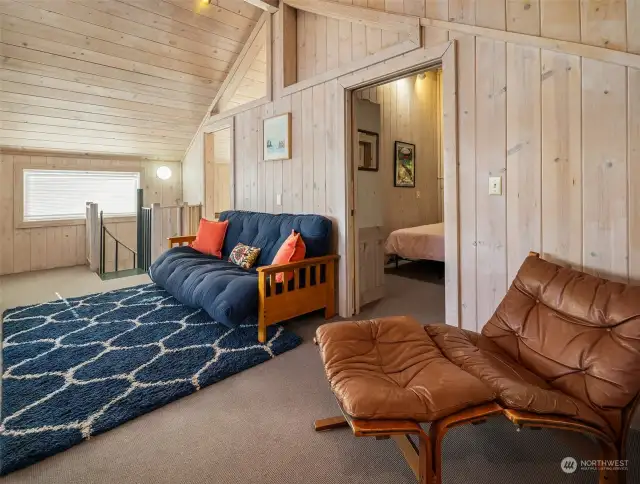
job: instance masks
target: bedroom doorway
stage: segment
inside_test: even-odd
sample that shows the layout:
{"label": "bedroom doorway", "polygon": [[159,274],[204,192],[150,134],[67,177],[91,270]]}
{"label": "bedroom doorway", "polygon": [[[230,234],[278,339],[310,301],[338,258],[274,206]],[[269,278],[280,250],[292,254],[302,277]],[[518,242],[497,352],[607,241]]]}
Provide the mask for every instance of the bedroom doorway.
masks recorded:
{"label": "bedroom doorway", "polygon": [[[375,302],[386,297],[394,300],[398,313],[412,314],[424,322],[445,321],[445,296],[444,181],[442,68],[438,65],[422,69],[392,80],[352,91],[352,123],[353,171],[352,176],[354,216],[354,230],[357,243],[354,248],[356,262],[354,292],[355,312],[378,317]],[[429,303],[425,314],[425,297]]]}

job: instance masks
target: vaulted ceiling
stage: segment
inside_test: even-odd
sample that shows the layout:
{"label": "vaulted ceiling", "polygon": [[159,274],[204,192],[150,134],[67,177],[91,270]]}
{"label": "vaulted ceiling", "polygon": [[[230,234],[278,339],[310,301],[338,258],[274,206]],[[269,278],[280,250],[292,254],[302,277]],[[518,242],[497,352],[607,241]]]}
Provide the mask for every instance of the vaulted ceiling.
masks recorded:
{"label": "vaulted ceiling", "polygon": [[[206,112],[263,11],[242,0],[212,0],[210,5],[200,0],[0,0],[0,149],[139,156],[150,159],[180,160]],[[264,57],[257,56],[246,75],[234,102],[241,102],[252,94],[249,86],[259,86],[265,79],[266,65]]]}

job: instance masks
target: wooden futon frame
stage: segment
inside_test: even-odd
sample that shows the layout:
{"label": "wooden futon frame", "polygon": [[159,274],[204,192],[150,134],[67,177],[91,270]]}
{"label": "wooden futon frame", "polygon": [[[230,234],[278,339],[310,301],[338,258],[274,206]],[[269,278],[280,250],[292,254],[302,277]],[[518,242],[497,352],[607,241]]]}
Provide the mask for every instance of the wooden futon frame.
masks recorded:
{"label": "wooden futon frame", "polygon": [[[339,255],[328,255],[285,264],[257,267],[258,277],[259,300],[258,313],[258,341],[263,343],[267,342],[267,327],[274,324],[317,310],[324,309],[325,319],[331,319],[335,314],[335,265]],[[192,243],[196,239],[195,235],[168,238],[168,248]],[[293,273],[293,279],[287,283],[276,283],[276,277],[277,273],[285,273],[285,281],[287,274]]]}

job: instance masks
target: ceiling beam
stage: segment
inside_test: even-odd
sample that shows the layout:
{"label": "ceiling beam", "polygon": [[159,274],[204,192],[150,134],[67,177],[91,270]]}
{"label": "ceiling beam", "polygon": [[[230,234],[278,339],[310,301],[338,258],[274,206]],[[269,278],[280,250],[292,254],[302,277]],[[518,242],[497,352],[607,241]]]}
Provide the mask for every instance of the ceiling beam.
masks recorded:
{"label": "ceiling beam", "polygon": [[244,0],[245,2],[255,6],[267,12],[272,13],[277,12],[279,8],[279,4],[278,0]]}
{"label": "ceiling beam", "polygon": [[333,18],[384,30],[408,35],[408,39],[420,46],[420,21],[419,17],[387,12],[370,8],[346,4],[337,3],[325,0],[284,0],[284,3],[289,5],[294,8],[316,14],[322,16]]}

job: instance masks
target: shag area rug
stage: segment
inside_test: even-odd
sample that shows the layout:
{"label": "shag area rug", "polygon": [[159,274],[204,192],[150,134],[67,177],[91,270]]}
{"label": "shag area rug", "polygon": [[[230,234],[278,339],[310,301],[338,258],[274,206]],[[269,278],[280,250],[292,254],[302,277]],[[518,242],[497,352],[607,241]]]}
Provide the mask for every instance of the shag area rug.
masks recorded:
{"label": "shag area rug", "polygon": [[301,344],[300,338],[278,326],[269,327],[267,344],[257,342],[257,325],[249,324],[230,329],[213,321],[204,311],[184,306],[155,284],[150,284],[110,292],[11,309],[3,314],[3,344],[2,403],[0,415],[0,474],[6,474],[64,450],[92,436],[109,430],[129,420],[270,359]]}

